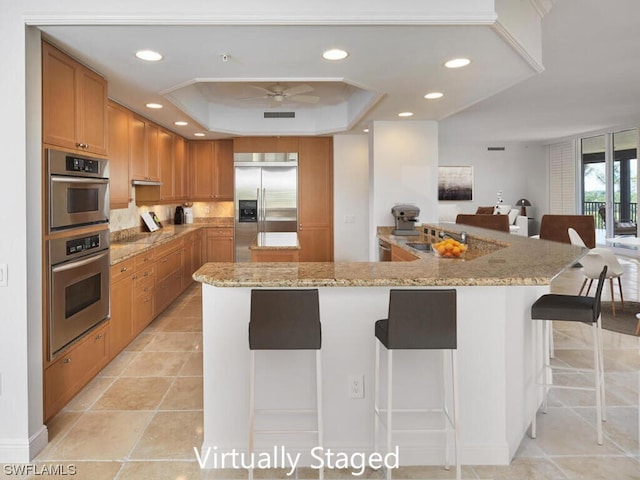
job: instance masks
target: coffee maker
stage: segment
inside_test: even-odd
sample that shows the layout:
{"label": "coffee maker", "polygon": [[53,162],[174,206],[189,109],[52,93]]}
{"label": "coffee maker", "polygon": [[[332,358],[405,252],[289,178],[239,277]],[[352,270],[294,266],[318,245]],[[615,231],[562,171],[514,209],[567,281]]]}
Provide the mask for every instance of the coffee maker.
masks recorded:
{"label": "coffee maker", "polygon": [[399,204],[392,207],[391,212],[395,220],[395,228],[392,233],[395,235],[406,236],[416,236],[420,234],[414,227],[417,221],[420,210],[417,206],[409,204]]}

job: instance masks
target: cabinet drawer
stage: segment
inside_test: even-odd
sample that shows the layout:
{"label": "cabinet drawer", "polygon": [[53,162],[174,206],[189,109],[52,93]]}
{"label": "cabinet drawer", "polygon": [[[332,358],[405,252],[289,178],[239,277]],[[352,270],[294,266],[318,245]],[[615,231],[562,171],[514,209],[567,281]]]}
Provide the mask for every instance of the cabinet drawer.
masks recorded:
{"label": "cabinet drawer", "polygon": [[44,420],[48,419],[61,409],[89,380],[95,376],[108,360],[108,347],[107,337],[109,324],[105,323],[97,329],[91,332],[87,336],[61,355],[55,362],[46,369],[44,374],[45,404]]}
{"label": "cabinet drawer", "polygon": [[149,279],[153,280],[155,277],[155,271],[156,267],[155,263],[148,265],[143,265],[140,267],[136,267],[136,272],[134,278],[134,286]]}
{"label": "cabinet drawer", "polygon": [[153,275],[148,277],[139,277],[134,280],[134,295],[136,296],[144,294],[149,292],[153,290],[154,286],[154,279]]}
{"label": "cabinet drawer", "polygon": [[135,263],[136,268],[153,263],[155,261],[156,249],[152,249],[148,251],[134,257]]}
{"label": "cabinet drawer", "polygon": [[233,228],[223,228],[217,227],[219,228],[208,228],[207,236],[211,237],[233,237],[234,232]]}
{"label": "cabinet drawer", "polygon": [[181,269],[182,250],[178,250],[170,253],[162,257],[157,261],[155,271],[157,280],[161,280],[165,277],[174,272]]}
{"label": "cabinet drawer", "polygon": [[183,241],[181,237],[180,239],[174,240],[163,245],[159,246],[155,248],[155,256],[156,260],[160,260],[174,251],[181,249],[183,245]]}
{"label": "cabinet drawer", "polygon": [[111,283],[115,283],[120,279],[129,275],[134,271],[135,266],[135,262],[133,258],[132,258],[121,262],[120,262],[112,266],[110,270],[111,276]]}

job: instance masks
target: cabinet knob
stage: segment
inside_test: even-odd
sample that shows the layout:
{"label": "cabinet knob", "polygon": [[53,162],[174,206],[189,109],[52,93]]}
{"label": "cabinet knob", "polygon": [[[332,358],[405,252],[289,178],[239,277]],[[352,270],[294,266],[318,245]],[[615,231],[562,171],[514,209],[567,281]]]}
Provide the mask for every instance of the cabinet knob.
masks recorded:
{"label": "cabinet knob", "polygon": [[89,145],[84,143],[76,143],[76,145],[77,147],[85,149],[89,148]]}
{"label": "cabinet knob", "polygon": [[127,267],[121,267],[120,272],[122,273],[126,271],[127,271]]}
{"label": "cabinet knob", "polygon": [[72,359],[70,358],[66,358],[61,362],[66,364],[71,363]]}
{"label": "cabinet knob", "polygon": [[103,334],[101,333],[102,334],[98,334],[95,338],[95,340],[99,340],[103,338]]}
{"label": "cabinet knob", "polygon": [[132,279],[134,280],[138,278],[137,274],[133,274],[135,275],[132,275]]}

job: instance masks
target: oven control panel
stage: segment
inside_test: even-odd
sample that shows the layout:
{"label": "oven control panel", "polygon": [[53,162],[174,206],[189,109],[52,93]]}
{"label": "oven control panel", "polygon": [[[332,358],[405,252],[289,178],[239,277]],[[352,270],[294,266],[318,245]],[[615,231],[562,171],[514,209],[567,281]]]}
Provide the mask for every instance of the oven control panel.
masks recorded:
{"label": "oven control panel", "polygon": [[100,174],[100,161],[90,159],[67,156],[66,159],[66,170],[72,172],[80,172],[93,174],[98,175]]}
{"label": "oven control panel", "polygon": [[94,235],[90,236],[68,240],[66,244],[67,255],[75,254],[93,249],[100,247],[100,235]]}

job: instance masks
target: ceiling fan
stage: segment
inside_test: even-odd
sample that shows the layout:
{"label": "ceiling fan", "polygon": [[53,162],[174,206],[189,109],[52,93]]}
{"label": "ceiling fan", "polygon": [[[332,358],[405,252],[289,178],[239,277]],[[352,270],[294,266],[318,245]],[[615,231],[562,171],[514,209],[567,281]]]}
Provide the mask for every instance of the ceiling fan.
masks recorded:
{"label": "ceiling fan", "polygon": [[263,98],[271,100],[271,106],[273,107],[277,106],[286,100],[296,102],[314,104],[320,100],[319,96],[304,94],[312,92],[315,89],[309,85],[304,84],[290,87],[278,83],[268,88],[255,85],[249,85],[249,87],[259,90],[265,94],[261,96],[244,98],[244,100]]}

